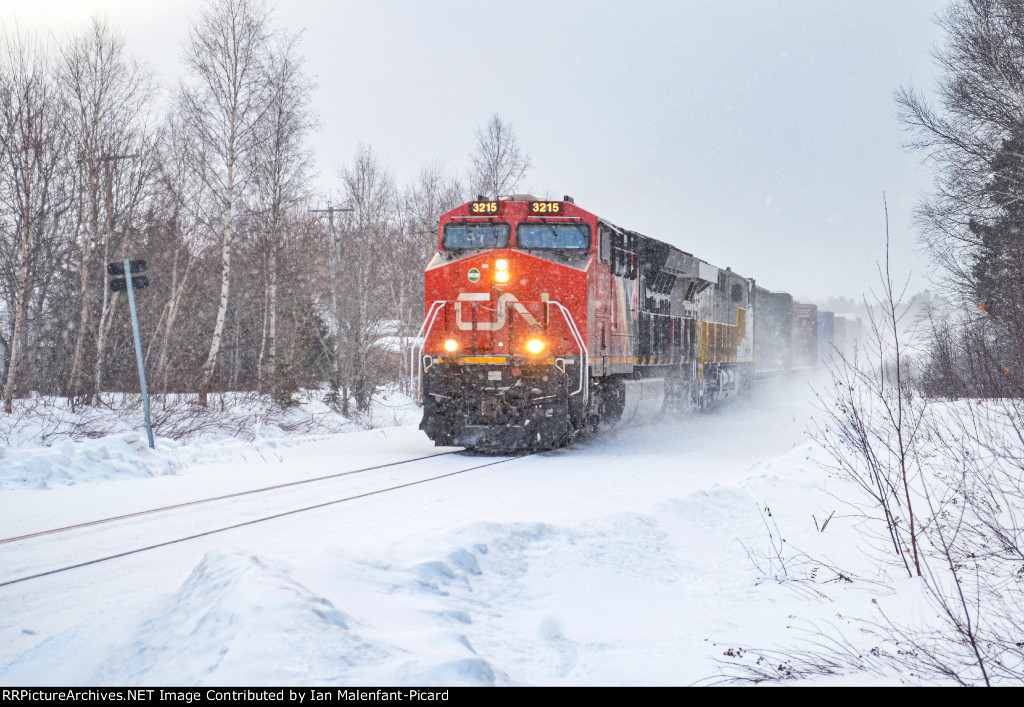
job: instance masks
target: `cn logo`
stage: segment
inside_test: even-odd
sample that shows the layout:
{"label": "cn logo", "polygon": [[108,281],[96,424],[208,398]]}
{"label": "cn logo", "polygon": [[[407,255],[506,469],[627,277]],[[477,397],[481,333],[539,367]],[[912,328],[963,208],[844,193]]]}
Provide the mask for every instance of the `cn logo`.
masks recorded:
{"label": "cn logo", "polygon": [[[497,305],[497,317],[496,321],[476,322],[476,329],[482,331],[496,331],[506,327],[508,303],[513,302],[515,311],[531,326],[539,326],[539,323],[527,309],[513,294],[505,293],[499,297]],[[464,321],[462,302],[490,302],[490,293],[460,293],[455,304],[456,322],[458,329],[465,331],[473,331],[473,321]],[[541,296],[543,300],[549,299],[546,293]]]}

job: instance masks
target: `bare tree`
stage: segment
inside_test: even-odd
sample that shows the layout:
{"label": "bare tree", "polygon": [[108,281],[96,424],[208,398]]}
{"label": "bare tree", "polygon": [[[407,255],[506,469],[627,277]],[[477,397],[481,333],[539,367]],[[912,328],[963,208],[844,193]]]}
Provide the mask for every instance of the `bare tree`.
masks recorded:
{"label": "bare tree", "polygon": [[269,106],[261,126],[264,133],[258,148],[250,154],[253,179],[252,207],[257,250],[260,254],[263,285],[263,322],[257,367],[258,388],[276,393],[278,310],[278,260],[281,253],[290,243],[289,235],[297,226],[298,213],[308,198],[308,179],[311,155],[305,141],[316,122],[310,111],[310,96],[313,86],[302,70],[302,62],[297,53],[298,36],[281,39],[269,57],[266,73],[270,87]]}
{"label": "bare tree", "polygon": [[511,124],[504,122],[496,112],[485,127],[476,132],[477,146],[471,157],[471,183],[475,194],[480,194],[496,198],[503,195],[511,194],[521,183],[531,164],[529,156],[521,150]]}
{"label": "bare tree", "polygon": [[200,405],[206,403],[224,332],[230,292],[232,247],[235,234],[236,212],[250,182],[251,174],[247,167],[251,156],[266,136],[261,127],[271,103],[272,83],[267,80],[271,43],[269,12],[256,0],[212,0],[191,29],[184,53],[185,62],[191,73],[190,82],[182,84],[178,93],[182,115],[209,160],[208,167],[202,173],[217,202],[222,221],[220,296],[208,355],[203,365],[200,386]]}
{"label": "bare tree", "polygon": [[384,332],[384,322],[388,313],[387,262],[396,251],[394,246],[400,235],[395,216],[396,198],[394,183],[369,148],[361,147],[352,166],[341,170],[344,198],[351,211],[340,227],[340,237],[344,250],[336,274],[343,294],[337,298],[337,309],[333,313],[336,341],[335,356],[344,413],[348,412],[348,396],[354,397],[359,411],[367,410],[378,385],[382,382],[387,367],[379,354],[374,353],[376,341]]}
{"label": "bare tree", "polygon": [[424,310],[424,270],[437,249],[440,216],[466,200],[463,188],[457,176],[448,172],[438,161],[421,169],[416,181],[407,188],[403,198],[398,202],[396,212],[396,241],[391,256],[385,263],[390,298],[391,318],[398,324],[399,347],[403,370],[408,368],[409,336],[419,328]]}
{"label": "bare tree", "polygon": [[922,429],[928,404],[916,394],[908,364],[903,321],[911,305],[904,303],[905,291],[895,288],[890,269],[888,246],[888,216],[886,208],[886,258],[884,268],[880,268],[881,292],[876,298],[875,307],[869,308],[870,332],[863,343],[864,360],[848,359],[836,351],[831,369],[832,383],[829,393],[821,398],[824,421],[816,430],[817,441],[832,456],[838,473],[856,484],[871,500],[868,508],[884,525],[887,544],[909,576],[922,575],[920,540],[921,521],[912,487],[918,485],[922,474],[920,452]]}
{"label": "bare tree", "polygon": [[104,380],[107,346],[116,311],[117,294],[109,295],[110,276],[106,266],[109,260],[127,259],[136,243],[140,225],[138,221],[140,207],[144,202],[154,177],[156,161],[154,136],[142,129],[125,135],[122,145],[127,152],[120,154],[108,154],[103,157],[103,222],[102,255],[100,263],[102,284],[99,315],[96,325],[97,335],[93,382],[93,399],[99,402]]}
{"label": "bare tree", "polygon": [[44,241],[54,238],[63,195],[59,179],[67,170],[67,133],[63,124],[57,92],[50,71],[50,56],[45,47],[33,40],[4,30],[0,38],[0,188],[0,203],[4,213],[3,233],[8,306],[13,305],[13,326],[10,336],[10,350],[4,396],[4,410],[10,414],[17,378],[19,359],[28,332],[24,327],[27,303],[37,271],[54,267],[54,263],[43,263],[32,257]]}
{"label": "bare tree", "polygon": [[[909,87],[898,90],[896,97],[902,120],[912,135],[909,146],[924,153],[936,165],[936,191],[917,211],[925,245],[946,278],[953,294],[973,292],[976,278],[973,268],[982,241],[977,225],[989,223],[1001,214],[1003,205],[1024,200],[1024,141],[1024,7],[1016,0],[963,0],[950,4],[939,16],[938,23],[947,35],[946,45],[936,51],[936,60],[945,73],[938,83],[938,105],[933,104],[921,93]],[[1010,178],[992,180],[997,169]],[[1017,163],[1012,169],[998,163]]]}
{"label": "bare tree", "polygon": [[[92,323],[92,338],[96,342],[93,399],[98,400],[102,383],[106,331],[112,316],[114,302],[107,293],[105,269],[115,231],[125,232],[129,226],[126,216],[134,211],[148,182],[151,165],[143,162],[131,164],[129,160],[141,160],[151,140],[147,135],[147,110],[156,92],[151,76],[124,53],[124,36],[114,32],[105,21],[94,19],[89,30],[81,36],[69,38],[60,50],[57,77],[65,101],[76,162],[77,237],[78,241],[79,316],[68,388],[72,397],[80,394],[86,333]],[[101,284],[93,285],[94,272],[101,272]]]}
{"label": "bare tree", "polygon": [[[169,261],[170,282],[151,346],[158,345],[153,381],[159,381],[161,391],[167,393],[172,337],[196,268],[203,254],[217,243],[217,205],[203,173],[209,163],[202,144],[194,144],[188,127],[176,112],[168,117],[160,145],[159,165],[152,215],[160,223],[158,227],[163,233],[162,255]],[[187,338],[193,339],[199,335],[199,327],[194,327]]]}
{"label": "bare tree", "polygon": [[[871,310],[871,331],[861,360],[837,359],[830,393],[821,397],[826,415],[815,436],[834,459],[833,468],[862,494],[849,499],[861,540],[888,546],[885,555],[918,579],[931,609],[932,625],[911,624],[878,608],[876,616],[855,621],[859,639],[845,629],[813,627],[801,648],[778,650],[753,649],[727,653],[726,673],[731,681],[783,680],[866,671],[885,678],[897,673],[918,680],[969,685],[1020,684],[1024,677],[1024,604],[1021,593],[1024,559],[1024,399],[1010,377],[986,360],[988,343],[982,336],[968,339],[977,367],[968,378],[982,381],[992,399],[928,401],[915,390],[899,321],[907,312],[893,283],[886,263],[878,308]],[[946,336],[943,346],[954,346]]]}
{"label": "bare tree", "polygon": [[457,176],[445,170],[441,163],[435,162],[422,168],[416,181],[407,189],[404,201],[407,214],[407,227],[412,237],[408,247],[414,252],[415,260],[424,265],[434,253],[437,247],[440,216],[466,200],[465,188]]}

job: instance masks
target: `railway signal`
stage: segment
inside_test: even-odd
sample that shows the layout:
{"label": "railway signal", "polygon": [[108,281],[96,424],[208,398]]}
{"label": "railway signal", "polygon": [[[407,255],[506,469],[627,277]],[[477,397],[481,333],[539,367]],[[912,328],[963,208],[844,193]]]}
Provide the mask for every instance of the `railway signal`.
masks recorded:
{"label": "railway signal", "polygon": [[142,272],[146,270],[147,265],[145,260],[125,260],[118,262],[112,262],[108,264],[108,274],[113,277],[110,281],[110,289],[115,292],[127,292],[130,309],[141,391],[149,445],[150,449],[155,449],[151,420],[148,392],[144,370],[142,350],[134,294],[134,290],[148,287],[149,282],[147,277],[143,276],[133,277],[133,272]]}
{"label": "railway signal", "polygon": [[133,289],[146,289],[150,283],[147,276],[134,276],[145,271],[147,267],[146,260],[137,260],[112,262],[108,264],[108,273],[111,277],[109,288],[114,292],[124,292],[128,290],[128,280],[126,276],[129,271],[132,275],[131,280]]}
{"label": "railway signal", "polygon": [[[128,281],[124,278],[117,278],[110,281],[110,289],[114,292],[125,292],[128,288]],[[140,276],[132,279],[133,290],[148,288],[149,283],[147,276]]]}

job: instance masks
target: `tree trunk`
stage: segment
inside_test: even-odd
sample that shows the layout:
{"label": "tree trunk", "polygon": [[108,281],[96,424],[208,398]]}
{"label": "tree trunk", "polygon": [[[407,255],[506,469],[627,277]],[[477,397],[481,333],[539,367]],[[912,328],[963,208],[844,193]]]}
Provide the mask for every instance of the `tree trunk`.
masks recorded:
{"label": "tree trunk", "polygon": [[175,286],[170,303],[170,307],[167,317],[158,360],[157,369],[160,373],[162,380],[162,390],[166,396],[167,390],[167,356],[169,341],[180,307],[181,299],[184,293],[191,268],[195,261],[195,256],[189,253],[185,269],[180,281]]}
{"label": "tree trunk", "polygon": [[[113,318],[118,293],[114,293],[112,297],[109,296],[109,274],[104,267],[104,282],[101,312],[97,335],[97,345],[94,375],[93,403],[97,405],[101,404],[101,398],[106,340]],[[106,179],[107,193],[106,201],[105,230],[103,242],[104,264],[109,261],[109,252],[113,231],[113,213],[111,176],[107,165]],[[122,243],[122,255],[123,257],[126,244]]]}
{"label": "tree trunk", "polygon": [[233,162],[229,162],[228,168],[227,201],[222,248],[222,266],[221,291],[217,314],[209,354],[202,370],[202,377],[199,394],[199,404],[205,407],[208,403],[208,395],[223,335],[229,296],[231,248],[233,231],[232,226],[234,193],[234,167]]}
{"label": "tree trunk", "polygon": [[89,223],[86,229],[85,240],[82,244],[79,269],[81,302],[80,306],[78,330],[69,381],[69,397],[74,411],[75,399],[83,393],[80,379],[84,364],[82,360],[85,340],[86,328],[90,313],[89,281],[92,247],[99,235],[96,174],[96,163],[91,158],[89,168],[90,172],[89,181]]}
{"label": "tree trunk", "polygon": [[15,313],[15,324],[11,341],[11,349],[4,395],[4,410],[7,414],[14,412],[12,402],[17,370],[23,320],[24,302],[27,282],[28,266],[28,246],[31,233],[30,226],[30,203],[31,189],[29,184],[26,180],[25,189],[25,211],[21,244],[21,263]]}
{"label": "tree trunk", "polygon": [[267,338],[269,327],[269,314],[270,304],[268,262],[266,248],[263,249],[263,270],[264,302],[260,349],[257,361],[257,391],[262,394],[266,392],[265,385],[265,362],[267,347]]}
{"label": "tree trunk", "polygon": [[279,387],[277,383],[277,348],[276,344],[277,312],[277,263],[276,252],[272,251],[270,258],[269,309],[268,354],[268,362],[267,371],[271,384],[272,392],[276,392]]}

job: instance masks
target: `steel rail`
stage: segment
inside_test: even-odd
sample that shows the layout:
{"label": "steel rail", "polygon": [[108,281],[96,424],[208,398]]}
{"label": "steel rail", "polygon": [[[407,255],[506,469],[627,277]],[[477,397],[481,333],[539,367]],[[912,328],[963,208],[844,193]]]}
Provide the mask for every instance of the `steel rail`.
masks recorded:
{"label": "steel rail", "polygon": [[455,453],[450,451],[362,468],[314,478],[306,479],[202,499],[95,520],[8,538],[0,539],[0,545],[6,544],[57,533],[94,526],[126,519],[233,498],[342,477],[379,469],[406,464]]}
{"label": "steel rail", "polygon": [[10,580],[0,582],[0,588],[116,559],[216,534],[329,506],[431,482],[499,464],[510,462],[523,457],[511,457],[432,477],[338,499],[251,520],[199,533],[78,563]]}

